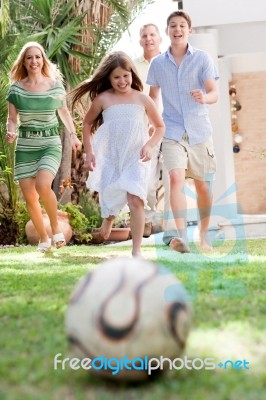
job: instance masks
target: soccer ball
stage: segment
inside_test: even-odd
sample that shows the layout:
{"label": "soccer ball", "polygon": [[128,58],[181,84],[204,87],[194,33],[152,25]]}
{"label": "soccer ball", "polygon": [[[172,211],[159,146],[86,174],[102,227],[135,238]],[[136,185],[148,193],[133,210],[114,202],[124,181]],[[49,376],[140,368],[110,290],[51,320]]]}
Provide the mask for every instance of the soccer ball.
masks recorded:
{"label": "soccer ball", "polygon": [[185,290],[175,276],[151,262],[138,258],[114,258],[101,264],[92,272],[80,280],[71,297],[65,319],[67,335],[73,352],[85,368],[103,377],[127,380],[141,380],[149,376],[156,371],[159,372],[163,370],[159,360],[163,358],[174,359],[183,353],[189,331],[191,319],[191,306],[187,300]]}

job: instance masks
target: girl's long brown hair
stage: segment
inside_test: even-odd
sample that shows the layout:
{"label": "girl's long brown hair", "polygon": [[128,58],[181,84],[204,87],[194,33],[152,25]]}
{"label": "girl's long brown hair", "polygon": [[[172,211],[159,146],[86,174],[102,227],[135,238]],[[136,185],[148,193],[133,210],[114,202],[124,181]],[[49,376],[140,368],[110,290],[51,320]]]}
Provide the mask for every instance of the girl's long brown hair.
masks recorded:
{"label": "girl's long brown hair", "polygon": [[[88,103],[92,102],[96,96],[105,91],[112,88],[109,77],[112,72],[115,68],[120,67],[123,69],[132,73],[132,83],[131,87],[136,90],[141,91],[143,90],[143,85],[131,58],[125,53],[121,51],[116,51],[106,56],[99,65],[91,79],[83,82],[76,88],[72,90],[70,94],[72,99],[72,112],[74,112],[74,109],[78,102],[80,107],[81,105],[82,110],[86,110],[88,107]],[[102,124],[102,113],[100,113],[94,122],[92,126],[92,133]],[[82,98],[87,94],[86,103],[85,105]]]}

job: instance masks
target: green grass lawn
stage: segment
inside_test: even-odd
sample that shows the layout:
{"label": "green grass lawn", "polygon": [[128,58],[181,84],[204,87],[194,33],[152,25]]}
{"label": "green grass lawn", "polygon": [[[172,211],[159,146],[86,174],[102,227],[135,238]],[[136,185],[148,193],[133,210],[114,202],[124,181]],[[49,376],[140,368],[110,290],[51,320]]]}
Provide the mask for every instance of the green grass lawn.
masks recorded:
{"label": "green grass lawn", "polygon": [[249,361],[250,370],[239,370],[235,369],[191,370],[170,371],[148,383],[139,385],[128,385],[106,382],[81,370],[53,370],[53,360],[56,353],[68,354],[68,347],[64,327],[64,319],[70,295],[79,279],[106,259],[119,256],[130,256],[130,246],[69,246],[45,255],[36,253],[36,248],[30,246],[0,250],[1,295],[0,312],[1,323],[0,344],[0,400],[107,400],[111,399],[142,400],[240,400],[261,400],[265,398],[266,383],[265,362],[266,357],[265,336],[266,297],[265,290],[266,240],[250,240],[246,242],[233,242],[217,243],[211,254],[201,254],[195,245],[193,253],[183,255],[175,253],[163,246],[143,246],[144,257],[166,266],[182,281],[188,292],[193,305],[193,323],[185,352],[189,359],[213,357],[217,363],[228,359]]}

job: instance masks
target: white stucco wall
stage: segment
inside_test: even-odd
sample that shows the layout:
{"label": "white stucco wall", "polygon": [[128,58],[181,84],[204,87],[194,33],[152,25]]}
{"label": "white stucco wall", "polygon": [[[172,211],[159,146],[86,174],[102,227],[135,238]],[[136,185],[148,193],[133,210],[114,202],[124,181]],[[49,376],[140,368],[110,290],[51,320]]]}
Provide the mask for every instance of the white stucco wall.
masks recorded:
{"label": "white stucco wall", "polygon": [[220,55],[225,55],[237,53],[247,53],[266,52],[266,2],[265,0],[264,22],[244,23],[237,24],[231,25],[232,24],[226,25],[216,26],[218,31],[219,41],[219,47],[218,45]]}
{"label": "white stucco wall", "polygon": [[228,24],[233,24],[250,22],[265,21],[266,17],[266,0],[183,0],[183,9],[191,15],[194,27],[215,25]]}
{"label": "white stucco wall", "polygon": [[183,0],[183,9],[191,16],[193,29],[195,33],[208,32],[209,28],[217,30],[217,47],[219,56],[223,56],[231,54],[244,53],[251,53],[266,52],[266,42],[264,38],[266,37],[266,0]]}
{"label": "white stucco wall", "polygon": [[265,71],[266,69],[266,52],[262,53],[250,53],[236,54],[228,55],[227,57],[223,57],[230,63],[230,69],[231,73],[239,73],[254,72]]}

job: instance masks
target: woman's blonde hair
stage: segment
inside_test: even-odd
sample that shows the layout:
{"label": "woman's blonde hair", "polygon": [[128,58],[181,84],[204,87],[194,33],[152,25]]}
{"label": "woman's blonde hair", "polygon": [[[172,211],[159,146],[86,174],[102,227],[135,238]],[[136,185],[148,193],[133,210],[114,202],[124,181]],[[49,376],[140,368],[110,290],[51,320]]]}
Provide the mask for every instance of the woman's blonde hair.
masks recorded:
{"label": "woman's blonde hair", "polygon": [[41,51],[43,62],[42,74],[47,77],[55,79],[59,79],[62,80],[62,76],[56,65],[49,60],[46,55],[43,46],[36,42],[27,42],[22,48],[19,53],[18,56],[13,65],[10,72],[10,79],[11,83],[22,80],[28,76],[28,73],[24,65],[25,57],[26,53],[29,49],[34,47],[39,49]]}
{"label": "woman's blonde hair", "polygon": [[[88,108],[87,105],[98,95],[103,92],[112,88],[110,80],[110,75],[115,68],[120,67],[125,70],[131,72],[132,76],[132,83],[131,87],[136,90],[141,91],[143,90],[143,85],[132,60],[127,54],[121,51],[117,51],[111,53],[104,58],[99,65],[92,77],[92,78],[81,83],[78,87],[73,90],[70,94],[72,98],[72,111],[74,111],[75,103],[80,103],[81,108]],[[100,114],[92,126],[92,132],[102,123],[102,114]],[[85,107],[83,107],[82,101],[82,97],[87,94],[87,103]]]}

